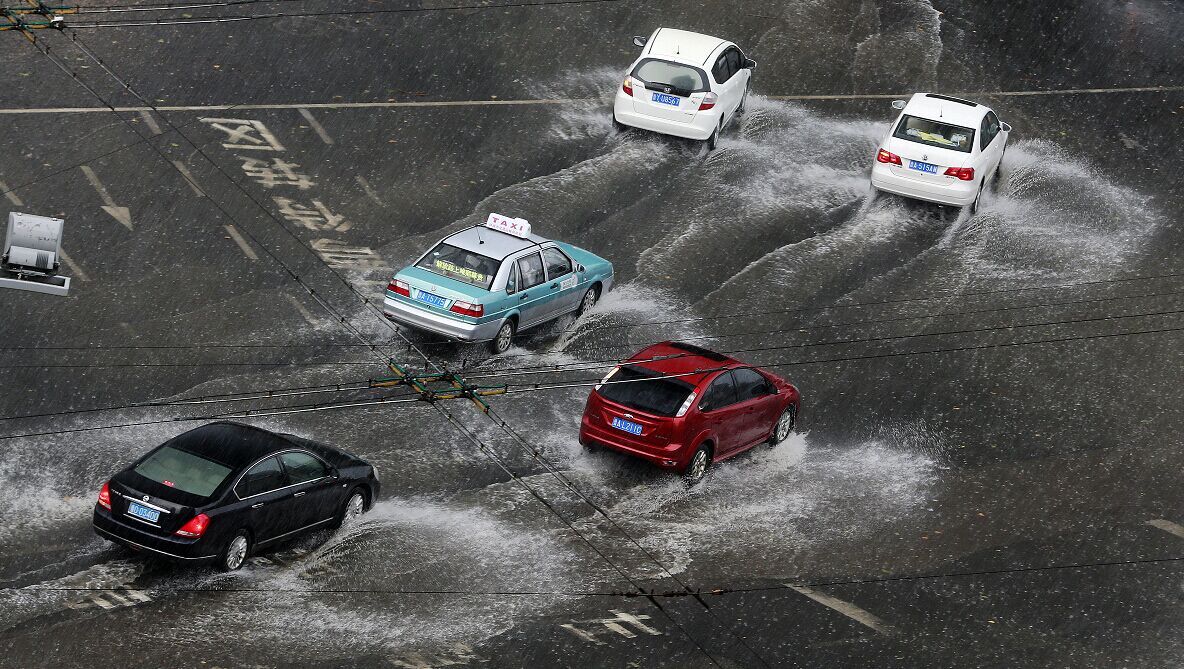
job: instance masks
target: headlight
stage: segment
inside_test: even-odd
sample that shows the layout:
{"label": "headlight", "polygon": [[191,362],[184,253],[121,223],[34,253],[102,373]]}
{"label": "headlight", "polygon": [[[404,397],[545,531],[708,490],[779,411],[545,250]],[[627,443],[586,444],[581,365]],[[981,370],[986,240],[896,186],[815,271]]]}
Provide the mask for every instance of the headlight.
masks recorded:
{"label": "headlight", "polygon": [[376,466],[372,465],[371,466],[372,470],[372,474],[376,480],[380,480],[379,477],[378,471]]}

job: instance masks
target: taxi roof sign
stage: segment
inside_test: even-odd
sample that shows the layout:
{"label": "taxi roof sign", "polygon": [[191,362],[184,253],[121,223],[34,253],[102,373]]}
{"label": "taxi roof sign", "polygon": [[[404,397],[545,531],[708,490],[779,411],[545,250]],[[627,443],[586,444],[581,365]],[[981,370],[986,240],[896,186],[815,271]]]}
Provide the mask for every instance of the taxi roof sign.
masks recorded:
{"label": "taxi roof sign", "polygon": [[529,222],[525,219],[519,218],[511,218],[495,213],[490,213],[484,226],[499,231],[521,238],[526,239],[530,237],[531,229]]}

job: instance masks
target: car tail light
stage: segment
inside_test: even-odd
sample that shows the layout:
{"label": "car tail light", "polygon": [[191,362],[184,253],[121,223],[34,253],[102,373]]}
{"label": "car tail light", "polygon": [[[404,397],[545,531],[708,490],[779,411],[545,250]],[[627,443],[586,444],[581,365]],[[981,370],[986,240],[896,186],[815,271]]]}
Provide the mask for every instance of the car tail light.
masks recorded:
{"label": "car tail light", "polygon": [[631,78],[627,76],[623,81],[622,86],[622,91],[626,94],[632,97],[633,95],[633,82]]}
{"label": "car tail light", "polygon": [[691,392],[675,414],[676,417],[682,417],[686,415],[697,396],[697,392]]}
{"label": "car tail light", "polygon": [[483,316],[484,310],[483,305],[479,304],[473,304],[461,301],[455,301],[451,307],[450,311],[466,316],[475,317],[479,317]]}
{"label": "car tail light", "polygon": [[175,532],[175,535],[190,538],[200,538],[209,526],[210,519],[205,513],[197,515]]}
{"label": "car tail light", "polygon": [[950,167],[943,173],[947,176],[952,176],[964,181],[972,181],[974,178],[974,169],[969,167]]}
{"label": "car tail light", "polygon": [[718,101],[718,96],[714,93],[709,92],[705,95],[698,108],[700,111],[712,109]]}
{"label": "car tail light", "polygon": [[104,482],[98,494],[98,504],[103,507],[109,510],[112,508],[111,505],[109,485],[109,482]]}
{"label": "car tail light", "polygon": [[595,386],[593,390],[599,390],[603,384],[607,383],[613,375],[615,375],[618,370],[619,372],[620,366],[613,368],[609,373],[604,376],[600,383]]}
{"label": "car tail light", "polygon": [[901,165],[901,160],[899,156],[882,148],[877,152],[876,160],[881,163]]}
{"label": "car tail light", "polygon": [[405,281],[394,279],[388,285],[387,290],[391,291],[399,295],[406,297],[410,297],[409,285]]}

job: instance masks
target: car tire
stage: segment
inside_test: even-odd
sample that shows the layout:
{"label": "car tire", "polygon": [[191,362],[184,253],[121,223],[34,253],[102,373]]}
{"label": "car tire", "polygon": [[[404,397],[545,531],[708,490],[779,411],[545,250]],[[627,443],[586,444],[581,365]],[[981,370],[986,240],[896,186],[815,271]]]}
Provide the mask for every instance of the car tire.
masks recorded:
{"label": "car tire", "polygon": [[981,183],[975,198],[967,208],[967,209],[972,216],[978,212],[983,191],[985,187],[986,178],[984,178],[982,183]]}
{"label": "car tire", "polygon": [[796,425],[796,410],[791,404],[783,411],[773,429],[768,442],[770,446],[775,446],[785,440],[793,432]]}
{"label": "car tire", "polygon": [[619,132],[625,132],[628,128],[626,125],[617,120],[614,112],[611,116],[612,125],[613,129]]}
{"label": "car tire", "polygon": [[750,86],[750,82],[746,82],[745,89],[742,95],[742,98],[738,107],[735,113],[738,116],[743,115],[746,111],[746,107],[747,97],[749,92]]}
{"label": "car tire", "polygon": [[240,529],[228,540],[219,553],[217,559],[217,566],[220,571],[227,572],[238,570],[243,565],[250,554],[251,544],[250,534],[244,529]]}
{"label": "car tire", "polygon": [[696,450],[683,474],[683,479],[686,485],[690,487],[695,485],[702,481],[711,465],[711,448],[706,444],[701,444]]}
{"label": "car tire", "polygon": [[335,529],[348,525],[357,520],[366,510],[366,499],[365,494],[360,487],[355,487],[347,496],[336,516],[333,524]]}
{"label": "car tire", "polygon": [[708,152],[712,151],[717,148],[720,131],[720,128],[717,127],[712,133],[704,142]]}
{"label": "car tire", "polygon": [[576,312],[577,318],[582,316],[593,308],[597,302],[599,297],[599,287],[593,286],[585,293]]}
{"label": "car tire", "polygon": [[507,320],[502,325],[497,334],[489,343],[489,349],[492,353],[497,354],[503,353],[510,348],[516,329],[514,320]]}

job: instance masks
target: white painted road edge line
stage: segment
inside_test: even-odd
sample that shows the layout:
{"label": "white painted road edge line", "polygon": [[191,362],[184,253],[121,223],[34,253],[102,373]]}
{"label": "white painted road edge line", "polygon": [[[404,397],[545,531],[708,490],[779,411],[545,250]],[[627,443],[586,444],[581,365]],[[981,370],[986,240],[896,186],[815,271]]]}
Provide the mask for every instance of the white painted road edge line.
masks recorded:
{"label": "white painted road edge line", "polygon": [[881,634],[891,635],[897,631],[873,614],[859,607],[804,586],[798,586],[786,583],[787,587],[823,605],[836,611]]}
{"label": "white painted road edge line", "polygon": [[310,126],[326,145],[333,145],[334,141],[328,134],[322,125],[316,120],[308,109],[304,108],[299,108],[299,113],[306,119]]}
{"label": "white painted road edge line", "polygon": [[172,160],[171,162],[197,196],[205,197],[206,195],[202,189],[197,184],[193,176],[185,164],[179,160]]}
{"label": "white painted road edge line", "polygon": [[[419,108],[442,107],[554,105],[608,103],[601,98],[558,98],[554,99],[534,99],[370,102],[312,103],[241,104],[172,106],[162,105],[153,108],[139,106],[110,108],[104,107],[8,108],[0,109],[0,114],[102,113],[108,112],[175,111],[192,111],[196,112],[238,110],[282,110],[394,108]],[[1075,89],[1017,91],[991,91],[959,92],[952,94],[963,97],[993,97],[1149,93],[1184,92],[1184,85],[1160,86]],[[908,98],[910,93],[886,94],[772,95],[760,96],[772,100],[797,101],[822,100],[866,100]]]}
{"label": "white painted road edge line", "polygon": [[77,278],[86,281],[91,280],[84,270],[70,258],[64,249],[60,249],[59,256],[62,260]]}
{"label": "white painted road edge line", "polygon": [[258,261],[258,256],[248,244],[246,240],[243,238],[234,225],[226,225],[225,228],[227,232],[248,258],[254,261]]}
{"label": "white painted road edge line", "polygon": [[300,315],[311,325],[318,328],[320,324],[314,317],[300,302],[297,298],[289,294],[285,294],[285,297],[289,300]]}
{"label": "white painted road edge line", "polygon": [[15,192],[15,191],[9,188],[6,183],[0,180],[0,191],[4,192],[8,200],[18,207],[23,207],[24,203]]}
{"label": "white painted road edge line", "polygon": [[1146,521],[1146,524],[1174,535],[1184,540],[1184,526],[1165,519],[1154,519]]}
{"label": "white painted road edge line", "polygon": [[162,130],[152,115],[150,111],[146,110],[140,110],[139,114],[149,128],[153,135],[158,135],[162,134]]}
{"label": "white painted road edge line", "polygon": [[385,206],[384,203],[373,189],[368,181],[362,175],[356,175],[356,180],[363,189],[366,195],[371,198],[374,202],[380,206]]}

